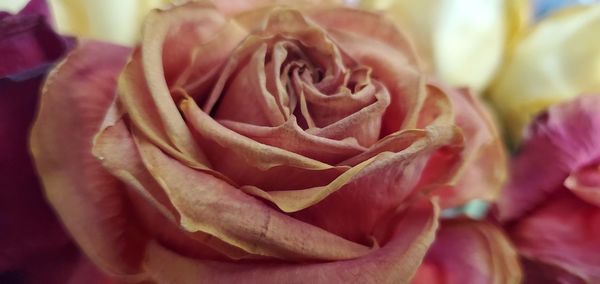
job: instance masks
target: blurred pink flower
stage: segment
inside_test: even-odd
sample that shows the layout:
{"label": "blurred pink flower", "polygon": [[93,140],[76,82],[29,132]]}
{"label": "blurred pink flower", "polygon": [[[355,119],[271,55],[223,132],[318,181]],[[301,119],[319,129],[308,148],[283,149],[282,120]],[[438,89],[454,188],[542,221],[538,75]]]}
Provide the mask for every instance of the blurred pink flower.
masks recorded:
{"label": "blurred pink flower", "polygon": [[529,283],[541,283],[542,279],[548,283],[599,283],[600,277],[600,217],[600,95],[585,95],[566,103],[554,106],[539,116],[529,128],[524,141],[512,163],[512,178],[497,204],[496,216],[505,224],[512,239],[525,261],[526,274]]}

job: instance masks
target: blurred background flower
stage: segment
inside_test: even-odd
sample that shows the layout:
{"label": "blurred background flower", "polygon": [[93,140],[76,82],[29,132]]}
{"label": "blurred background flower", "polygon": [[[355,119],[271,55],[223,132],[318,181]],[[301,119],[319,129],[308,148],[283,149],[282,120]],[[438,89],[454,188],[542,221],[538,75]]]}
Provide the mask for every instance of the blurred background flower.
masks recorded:
{"label": "blurred background flower", "polygon": [[488,84],[501,64],[508,47],[512,45],[526,25],[529,13],[527,1],[509,0],[492,0],[488,1],[470,0],[423,0],[419,1],[405,0],[360,0],[360,5],[366,8],[385,11],[389,14],[414,41],[415,47],[423,60],[427,70],[440,76],[443,81],[458,86],[467,86],[476,91],[482,91]]}
{"label": "blurred background flower", "polygon": [[101,1],[93,0],[49,0],[51,5],[59,32],[67,34],[93,38],[126,45],[130,45],[139,38],[141,24],[147,12],[152,9],[160,6],[169,2],[168,0],[105,0]]}
{"label": "blurred background flower", "polygon": [[[132,45],[139,37],[141,24],[147,12],[152,9],[171,2],[168,0],[105,0],[101,1],[95,0],[48,0],[51,8],[57,30],[64,34],[97,39],[125,45]],[[24,7],[28,0],[10,0],[0,2],[0,9],[9,11],[14,13]]]}
{"label": "blurred background flower", "polygon": [[518,142],[521,138],[523,129],[537,113],[552,105],[575,97],[583,93],[600,92],[600,38],[597,33],[600,29],[600,4],[584,6],[575,6],[559,10],[544,18],[533,27],[515,47],[511,57],[507,59],[504,67],[489,90],[491,100],[498,111],[505,125],[509,136],[513,142]]}

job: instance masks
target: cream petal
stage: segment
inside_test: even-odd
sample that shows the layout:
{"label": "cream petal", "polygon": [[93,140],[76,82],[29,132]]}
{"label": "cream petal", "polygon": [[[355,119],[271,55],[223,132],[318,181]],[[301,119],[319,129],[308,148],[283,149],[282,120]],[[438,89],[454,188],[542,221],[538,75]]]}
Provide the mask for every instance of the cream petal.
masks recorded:
{"label": "cream petal", "polygon": [[541,21],[516,45],[514,52],[490,89],[490,98],[498,110],[511,138],[515,142],[520,142],[525,128],[539,112],[554,104],[568,100],[584,93],[600,92],[600,46],[600,40],[596,33],[600,28],[600,4],[587,6],[568,8]]}

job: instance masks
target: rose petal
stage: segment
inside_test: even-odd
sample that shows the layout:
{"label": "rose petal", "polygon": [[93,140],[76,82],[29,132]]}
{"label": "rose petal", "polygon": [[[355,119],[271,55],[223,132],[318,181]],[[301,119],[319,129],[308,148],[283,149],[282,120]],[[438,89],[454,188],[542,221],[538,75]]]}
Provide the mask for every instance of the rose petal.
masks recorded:
{"label": "rose petal", "polygon": [[[400,135],[396,136],[385,148],[381,148],[385,156],[380,159],[375,158],[371,163],[366,156],[366,162],[356,165],[364,168],[350,179],[343,187],[329,193],[328,197],[313,206],[292,214],[297,218],[318,226],[343,237],[347,239],[365,243],[369,241],[377,227],[386,228],[392,225],[394,221],[389,217],[400,204],[411,201],[407,199],[415,190],[426,163],[437,149],[446,145],[454,146],[462,141],[456,129],[439,127],[425,130],[423,135],[415,135],[406,132],[407,137]],[[386,153],[384,149],[392,150]],[[289,195],[294,196],[292,191]]]}
{"label": "rose petal", "polygon": [[334,140],[312,135],[307,133],[298,126],[293,116],[285,123],[277,127],[263,127],[231,121],[219,121],[219,123],[232,130],[251,139],[260,143],[283,149],[329,164],[336,164],[364,152],[366,149],[358,144],[355,139]]}
{"label": "rose petal", "polygon": [[257,283],[408,283],[412,277],[433,238],[437,225],[438,206],[421,199],[406,210],[398,213],[399,219],[390,240],[382,248],[375,251],[358,259],[323,263],[291,264],[233,264],[220,262],[196,260],[182,257],[171,252],[154,243],[149,246],[146,257],[146,266],[153,279],[158,282],[196,283],[206,281],[213,283],[230,283],[234,282]]}
{"label": "rose petal", "polygon": [[364,255],[369,248],[343,239],[318,228],[294,219],[274,210],[223,181],[208,174],[188,168],[177,161],[167,156],[157,148],[146,140],[140,139],[138,147],[147,169],[161,185],[172,203],[181,216],[181,226],[191,232],[202,231],[253,254],[278,257],[285,259],[311,259],[334,260],[354,258]]}
{"label": "rose petal", "polygon": [[138,272],[141,248],[144,243],[130,222],[121,184],[102,168],[100,164],[91,154],[92,138],[99,129],[106,112],[114,98],[116,75],[125,63],[129,51],[125,48],[96,42],[82,42],[52,74],[48,80],[43,92],[39,114],[32,131],[31,146],[37,168],[43,182],[49,202],[53,205],[68,230],[85,252],[95,263],[114,274],[133,274]]}
{"label": "rose petal", "polygon": [[542,114],[530,128],[525,140],[517,155],[511,164],[512,177],[497,204],[499,219],[505,221],[520,217],[526,212],[540,204],[552,194],[560,190],[563,183],[568,176],[587,166],[597,163],[600,158],[600,134],[600,116],[597,111],[600,107],[600,95],[587,95],[578,98],[570,102],[551,107],[546,113]]}
{"label": "rose petal", "polygon": [[521,255],[534,261],[555,266],[579,277],[589,283],[595,283],[600,281],[600,255],[596,252],[600,251],[600,208],[585,202],[579,199],[565,190],[555,195],[532,213],[521,219],[514,227],[510,228],[510,234]]}
{"label": "rose petal", "polygon": [[309,13],[310,17],[325,28],[332,39],[338,44],[339,48],[361,64],[373,68],[373,75],[389,90],[391,101],[382,120],[382,136],[395,132],[401,129],[411,128],[415,126],[417,118],[426,95],[424,88],[424,82],[417,67],[416,57],[409,43],[393,22],[386,18],[374,13],[346,8],[334,8],[330,9],[316,9]]}
{"label": "rose petal", "polygon": [[574,193],[580,198],[590,203],[600,207],[600,165],[591,165],[593,166],[584,167],[571,174],[564,182],[565,187],[569,188]]}
{"label": "rose petal", "polygon": [[502,231],[493,225],[482,221],[464,220],[453,220],[443,221],[432,246],[428,252],[423,264],[419,269],[411,284],[421,283],[428,284],[443,283],[447,284],[480,283],[501,284],[520,283],[521,277],[521,269],[519,263],[518,254]]}
{"label": "rose petal", "polygon": [[[207,170],[210,165],[207,161],[204,152],[198,147],[180,114],[174,101],[168,85],[171,81],[175,81],[180,73],[184,71],[183,67],[193,59],[193,48],[211,40],[226,23],[226,19],[207,2],[191,2],[166,11],[154,11],[149,14],[144,25],[144,30],[141,48],[134,53],[130,62],[126,67],[119,81],[120,97],[125,109],[129,113],[134,124],[152,140],[173,155],[184,161],[190,166]],[[228,36],[232,34],[222,34],[219,36]]]}
{"label": "rose petal", "polygon": [[[498,196],[507,176],[507,157],[499,134],[488,110],[484,107],[483,103],[479,101],[468,92],[464,91],[445,90],[451,101],[457,126],[461,128],[465,139],[464,143],[465,147],[462,153],[462,164],[450,182],[454,186],[453,195],[444,195],[440,201],[442,208],[448,208],[463,205],[473,199],[479,199],[490,202],[494,201]],[[433,159],[430,163],[436,163]]]}
{"label": "rose petal", "polygon": [[0,52],[3,58],[0,62],[0,155],[0,230],[0,273],[10,270],[21,270],[25,264],[67,244],[69,240],[55,215],[46,203],[28,148],[28,137],[38,103],[39,90],[48,69],[68,51],[67,41],[55,33],[44,17],[48,13],[44,1],[33,0],[16,15],[0,12]]}
{"label": "rose petal", "polygon": [[22,81],[37,76],[46,72],[52,63],[62,57],[67,49],[67,44],[66,40],[56,34],[43,16],[35,14],[23,13],[23,15],[9,15],[1,18],[2,29],[0,31],[0,51],[3,55],[3,59],[0,65],[0,80],[5,81]]}
{"label": "rose petal", "polygon": [[130,186],[136,192],[128,195],[140,221],[146,231],[163,244],[176,248],[184,255],[190,255],[212,259],[219,256],[224,256],[234,259],[245,258],[248,254],[240,249],[224,243],[203,233],[188,234],[179,227],[180,216],[162,187],[146,169],[134,140],[123,120],[119,120],[102,131],[94,142],[93,151],[94,155],[100,159],[103,165],[114,175]]}
{"label": "rose petal", "polygon": [[[185,99],[180,102],[180,109],[193,130],[199,142],[206,151],[215,170],[225,175],[240,185],[254,185],[263,188],[271,188],[279,184],[294,188],[294,184],[302,181],[296,181],[295,177],[300,178],[303,174],[306,181],[318,182],[323,181],[328,182],[348,167],[336,167],[282,149],[259,143],[232,131],[217,122],[199,108],[193,100]],[[278,177],[285,173],[291,178],[282,183]]]}

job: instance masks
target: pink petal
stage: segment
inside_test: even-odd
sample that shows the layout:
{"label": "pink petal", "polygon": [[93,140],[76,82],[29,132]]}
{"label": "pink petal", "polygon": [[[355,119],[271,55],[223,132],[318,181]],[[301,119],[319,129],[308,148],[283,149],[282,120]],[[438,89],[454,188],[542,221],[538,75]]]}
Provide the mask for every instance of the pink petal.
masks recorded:
{"label": "pink petal", "polygon": [[579,198],[597,206],[600,207],[600,164],[581,168],[573,173],[565,180],[564,185],[576,194]]}
{"label": "pink petal", "polygon": [[389,241],[384,246],[361,258],[350,260],[320,263],[291,264],[273,263],[231,263],[197,260],[182,257],[171,252],[154,243],[149,246],[146,256],[146,265],[149,269],[149,273],[155,281],[171,283],[198,283],[202,282],[221,283],[234,283],[238,282],[251,283],[408,283],[412,277],[433,238],[437,225],[438,207],[424,200],[420,200],[408,208],[398,213],[398,222],[394,229]]}
{"label": "pink petal", "polygon": [[521,255],[533,261],[558,267],[585,280],[589,283],[595,283],[600,281],[600,253],[600,225],[600,208],[583,201],[562,188],[560,193],[555,194],[536,210],[518,221],[510,230],[510,235]]}
{"label": "pink petal", "polygon": [[537,120],[530,126],[524,141],[511,165],[512,177],[498,202],[498,214],[500,219],[504,221],[516,218],[541,204],[553,194],[561,189],[563,183],[568,176],[588,166],[597,164],[600,157],[600,116],[598,112],[600,108],[600,95],[585,95],[566,103],[551,107],[548,111],[539,116]]}
{"label": "pink petal", "polygon": [[363,11],[337,7],[328,9],[316,9],[309,13],[310,17],[327,30],[329,36],[338,44],[340,49],[361,64],[369,66],[373,69],[373,74],[383,85],[387,87],[391,97],[391,102],[387,109],[382,121],[382,136],[407,128],[411,128],[415,126],[418,113],[425,98],[424,81],[418,68],[415,55],[408,41],[397,28],[395,24],[388,19],[377,14]]}
{"label": "pink petal", "polygon": [[24,263],[65,245],[70,241],[55,215],[46,203],[28,148],[28,137],[37,106],[40,87],[48,71],[68,50],[66,41],[52,30],[51,26],[44,20],[43,15],[47,11],[45,1],[33,0],[17,15],[0,12],[0,53],[3,57],[0,61],[0,249],[0,273],[9,270],[20,270]]}
{"label": "pink petal", "polygon": [[479,199],[491,202],[496,200],[507,178],[507,159],[503,143],[490,114],[481,101],[465,90],[445,90],[452,103],[452,108],[455,115],[455,122],[462,131],[465,139],[464,143],[465,147],[462,153],[462,164],[451,183],[454,188],[453,194],[443,196],[440,202],[443,208],[463,205],[473,199]]}
{"label": "pink petal", "polygon": [[416,276],[411,283],[416,284],[443,284],[482,283],[499,284],[520,283],[521,271],[519,264],[518,254],[500,228],[482,221],[474,221],[466,220],[451,220],[443,221],[432,246],[428,252],[423,264],[419,269]]}
{"label": "pink petal", "polygon": [[190,168],[167,156],[148,141],[140,140],[138,146],[145,165],[157,181],[161,181],[163,189],[181,216],[180,225],[189,232],[204,232],[253,254],[288,259],[314,259],[333,260],[355,258],[363,255],[368,252],[369,248],[346,240],[306,223],[296,220],[269,207],[216,177]]}
{"label": "pink petal", "polygon": [[65,226],[84,251],[95,263],[114,274],[131,274],[137,272],[143,241],[132,225],[122,185],[105,170],[91,154],[92,139],[100,127],[105,115],[115,96],[116,76],[125,63],[129,50],[125,48],[108,44],[87,41],[81,43],[51,75],[44,88],[37,119],[32,131],[31,146],[38,172],[43,182],[48,199],[61,218]]}

